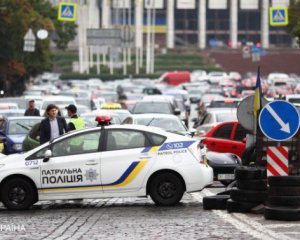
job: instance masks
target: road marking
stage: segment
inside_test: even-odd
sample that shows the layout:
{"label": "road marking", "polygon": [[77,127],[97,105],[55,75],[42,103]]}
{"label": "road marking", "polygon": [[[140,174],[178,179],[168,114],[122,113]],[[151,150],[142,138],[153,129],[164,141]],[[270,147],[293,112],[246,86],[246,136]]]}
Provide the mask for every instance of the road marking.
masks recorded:
{"label": "road marking", "polygon": [[[255,221],[251,218],[245,215],[246,214],[236,213],[230,214],[225,211],[219,210],[212,210],[212,212],[221,218],[225,221],[228,222],[241,231],[247,233],[252,236],[259,239],[270,240],[290,240],[294,239],[282,234],[278,233],[271,230],[266,228],[266,226],[259,223]],[[203,189],[200,193],[192,193],[191,195],[197,200],[202,203],[203,196],[207,196],[216,195],[207,189]]]}
{"label": "road marking", "polygon": [[271,104],[267,104],[266,107],[266,108],[273,117],[278,123],[281,127],[281,129],[280,130],[289,134],[290,134],[290,128],[289,123],[284,123],[282,119],[280,117],[274,110],[270,105]]}
{"label": "road marking", "polygon": [[[299,227],[299,223],[294,223],[296,224],[275,224],[265,225],[269,228],[280,228],[278,227],[283,228],[298,227]],[[298,233],[299,235],[299,232]]]}

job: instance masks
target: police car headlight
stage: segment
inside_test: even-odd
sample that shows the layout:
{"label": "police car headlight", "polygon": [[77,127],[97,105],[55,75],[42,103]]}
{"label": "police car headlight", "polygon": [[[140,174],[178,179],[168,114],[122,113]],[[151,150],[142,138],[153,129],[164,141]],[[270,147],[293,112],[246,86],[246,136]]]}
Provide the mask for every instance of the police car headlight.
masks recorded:
{"label": "police car headlight", "polygon": [[13,149],[18,151],[22,150],[22,144],[14,144],[12,147]]}

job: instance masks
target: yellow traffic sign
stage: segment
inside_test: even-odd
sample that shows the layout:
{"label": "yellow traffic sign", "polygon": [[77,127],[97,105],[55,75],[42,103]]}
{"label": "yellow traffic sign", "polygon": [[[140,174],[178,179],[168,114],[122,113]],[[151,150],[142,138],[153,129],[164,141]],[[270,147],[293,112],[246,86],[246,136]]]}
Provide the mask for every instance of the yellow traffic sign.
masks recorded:
{"label": "yellow traffic sign", "polygon": [[77,4],[75,3],[64,2],[60,2],[58,6],[58,20],[61,21],[65,21],[74,22],[76,21],[77,9]]}
{"label": "yellow traffic sign", "polygon": [[270,25],[273,26],[284,26],[288,25],[288,8],[286,7],[271,7],[269,12],[270,18]]}

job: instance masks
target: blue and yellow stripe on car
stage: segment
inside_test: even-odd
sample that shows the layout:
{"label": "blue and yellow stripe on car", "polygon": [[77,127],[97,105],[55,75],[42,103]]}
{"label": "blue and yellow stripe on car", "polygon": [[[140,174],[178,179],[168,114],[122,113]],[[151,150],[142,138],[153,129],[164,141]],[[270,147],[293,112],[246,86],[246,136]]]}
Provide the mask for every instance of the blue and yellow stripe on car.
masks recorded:
{"label": "blue and yellow stripe on car", "polygon": [[123,174],[118,180],[112,183],[102,185],[102,187],[108,188],[106,187],[122,187],[130,183],[138,174],[147,162],[148,161],[140,161],[138,162],[133,162]]}
{"label": "blue and yellow stripe on car", "polygon": [[153,147],[145,147],[142,152],[143,153],[154,152],[159,151],[157,150],[161,147],[159,146],[155,146]]}
{"label": "blue and yellow stripe on car", "polygon": [[136,161],[131,163],[131,164],[121,176],[119,179],[114,182],[106,184],[98,185],[90,185],[77,187],[75,186],[61,187],[45,188],[41,188],[37,190],[42,193],[46,192],[55,191],[79,190],[85,190],[101,188],[108,188],[123,187],[127,185],[132,182],[135,178],[141,171],[148,161],[144,160],[142,161]]}

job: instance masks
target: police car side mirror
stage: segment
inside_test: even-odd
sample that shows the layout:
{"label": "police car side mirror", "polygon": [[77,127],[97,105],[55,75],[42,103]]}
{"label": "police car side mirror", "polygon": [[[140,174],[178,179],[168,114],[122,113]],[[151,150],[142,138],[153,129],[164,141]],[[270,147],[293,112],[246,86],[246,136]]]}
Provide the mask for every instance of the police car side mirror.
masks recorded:
{"label": "police car side mirror", "polygon": [[49,160],[52,156],[52,152],[49,148],[47,151],[46,149],[46,153],[45,151],[43,162],[48,162]]}
{"label": "police car side mirror", "polygon": [[191,128],[190,131],[191,136],[194,137],[196,132],[196,129],[195,128]]}
{"label": "police car side mirror", "polygon": [[181,113],[180,109],[178,108],[177,107],[174,111],[175,116],[176,115],[180,115]]}

